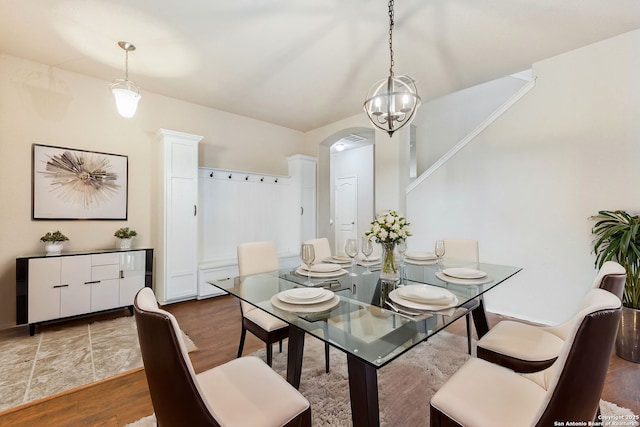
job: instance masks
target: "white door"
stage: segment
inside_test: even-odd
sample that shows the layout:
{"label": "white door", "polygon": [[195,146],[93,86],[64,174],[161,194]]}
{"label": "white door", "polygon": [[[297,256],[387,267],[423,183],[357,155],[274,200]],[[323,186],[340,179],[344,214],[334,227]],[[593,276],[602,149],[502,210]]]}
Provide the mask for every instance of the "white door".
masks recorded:
{"label": "white door", "polygon": [[336,247],[334,253],[344,253],[345,243],[347,239],[357,239],[357,177],[354,176],[350,177],[342,177],[336,179],[335,192],[335,223],[336,237],[335,235]]}
{"label": "white door", "polygon": [[35,258],[29,260],[28,283],[28,322],[33,323],[58,318],[60,315],[60,288],[65,285],[60,282],[61,266],[60,257],[52,257],[50,258]]}
{"label": "white door", "polygon": [[68,285],[60,289],[60,317],[65,317],[87,313],[91,311],[91,284],[89,283],[92,279],[91,274],[91,255],[79,255],[77,256],[61,257],[61,284]]}

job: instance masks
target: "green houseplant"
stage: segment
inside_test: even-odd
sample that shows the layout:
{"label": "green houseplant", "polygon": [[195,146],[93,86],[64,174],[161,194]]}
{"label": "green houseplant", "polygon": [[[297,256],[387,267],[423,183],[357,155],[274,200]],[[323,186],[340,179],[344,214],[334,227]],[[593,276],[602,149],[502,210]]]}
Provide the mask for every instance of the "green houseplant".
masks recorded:
{"label": "green houseplant", "polygon": [[592,217],[596,222],[591,232],[596,236],[593,246],[596,257],[595,266],[599,268],[608,260],[619,262],[625,269],[627,274],[623,298],[623,312],[616,342],[616,352],[620,357],[640,364],[640,301],[640,215],[632,215],[622,210],[610,211],[599,211],[597,216]]}
{"label": "green houseplant", "polygon": [[61,252],[63,247],[63,242],[69,240],[68,237],[63,234],[58,230],[54,232],[48,232],[39,239],[45,243],[45,250],[47,254],[57,254]]}
{"label": "green houseplant", "polygon": [[130,249],[132,240],[133,237],[137,236],[137,232],[129,227],[125,227],[117,230],[114,235],[117,239],[117,248],[122,249]]}

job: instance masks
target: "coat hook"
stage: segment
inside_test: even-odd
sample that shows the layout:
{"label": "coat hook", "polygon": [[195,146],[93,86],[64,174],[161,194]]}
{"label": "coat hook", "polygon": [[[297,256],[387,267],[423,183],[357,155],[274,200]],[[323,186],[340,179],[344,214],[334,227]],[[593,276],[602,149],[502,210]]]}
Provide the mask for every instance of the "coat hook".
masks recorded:
{"label": "coat hook", "polygon": [[263,176],[260,180],[260,182],[263,182],[264,181],[264,177]]}
{"label": "coat hook", "polygon": [[210,175],[211,178],[213,178],[213,172],[211,172]]}
{"label": "coat hook", "polygon": [[229,174],[228,179],[231,179],[232,178],[232,174]]}
{"label": "coat hook", "polygon": [[250,176],[245,176],[245,180],[248,181],[249,177]]}
{"label": "coat hook", "polygon": [[278,178],[276,178],[275,181],[275,183],[278,183]]}

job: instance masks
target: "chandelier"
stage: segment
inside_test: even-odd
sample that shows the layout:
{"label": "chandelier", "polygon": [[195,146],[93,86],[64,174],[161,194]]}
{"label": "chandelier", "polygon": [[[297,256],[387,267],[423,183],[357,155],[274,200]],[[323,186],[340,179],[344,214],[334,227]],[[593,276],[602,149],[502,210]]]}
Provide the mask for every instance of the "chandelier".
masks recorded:
{"label": "chandelier", "polygon": [[128,80],[128,55],[130,51],[134,51],[136,48],[133,44],[123,41],[119,41],[118,44],[125,52],[125,79],[117,79],[110,85],[111,91],[115,99],[117,109],[120,115],[127,118],[131,117],[136,113],[138,102],[141,97],[139,88],[135,83]]}
{"label": "chandelier", "polygon": [[394,0],[390,0],[388,4],[389,12],[389,42],[390,60],[389,77],[375,83],[368,92],[364,105],[364,109],[373,125],[378,128],[387,132],[391,138],[395,131],[411,122],[422,100],[418,95],[415,81],[409,75],[395,76],[393,71],[394,63],[393,40],[394,14]]}

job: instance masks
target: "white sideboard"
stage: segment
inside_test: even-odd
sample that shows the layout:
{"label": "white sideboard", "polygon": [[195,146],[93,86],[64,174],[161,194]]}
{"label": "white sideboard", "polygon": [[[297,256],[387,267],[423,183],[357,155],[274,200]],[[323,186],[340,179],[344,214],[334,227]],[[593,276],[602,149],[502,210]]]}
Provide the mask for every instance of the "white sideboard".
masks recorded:
{"label": "white sideboard", "polygon": [[136,249],[132,250],[113,250],[67,253],[45,256],[41,255],[16,258],[16,302],[17,324],[29,323],[30,335],[34,334],[36,325],[40,323],[94,313],[106,310],[128,307],[132,313],[133,299],[138,290],[146,286],[152,287],[153,249]]}

